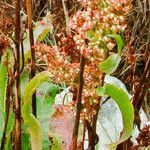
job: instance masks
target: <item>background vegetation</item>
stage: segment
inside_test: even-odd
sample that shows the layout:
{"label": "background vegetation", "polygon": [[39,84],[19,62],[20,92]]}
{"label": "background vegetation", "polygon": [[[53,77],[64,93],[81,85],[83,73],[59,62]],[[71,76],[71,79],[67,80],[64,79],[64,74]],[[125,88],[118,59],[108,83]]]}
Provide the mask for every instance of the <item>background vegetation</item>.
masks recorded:
{"label": "background vegetation", "polygon": [[0,146],[1,150],[31,150],[45,150],[49,149],[54,150],[81,150],[85,149],[92,150],[96,149],[100,150],[115,149],[121,150],[150,149],[150,116],[149,85],[150,69],[150,0],[137,0],[133,1],[127,0],[100,0],[86,1],[68,0],[64,1],[56,0],[51,1],[41,0],[40,1],[34,0],[17,0],[13,1],[9,0],[0,1],[0,106]]}

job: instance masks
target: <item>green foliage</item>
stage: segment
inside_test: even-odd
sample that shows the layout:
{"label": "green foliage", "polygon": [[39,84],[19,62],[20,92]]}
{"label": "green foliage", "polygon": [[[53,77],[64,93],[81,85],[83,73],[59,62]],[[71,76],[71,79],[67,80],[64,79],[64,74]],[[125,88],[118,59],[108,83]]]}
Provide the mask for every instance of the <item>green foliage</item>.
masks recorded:
{"label": "green foliage", "polygon": [[50,73],[46,71],[44,71],[38,74],[26,85],[23,96],[23,100],[22,115],[23,119],[25,123],[29,128],[29,133],[31,137],[31,144],[32,150],[41,150],[42,148],[42,133],[41,128],[37,119],[33,116],[31,112],[32,100],[31,101],[32,96],[35,91],[40,85],[42,83],[49,80],[50,78]]}
{"label": "green foliage", "polygon": [[5,103],[6,95],[7,81],[7,77],[8,79],[7,74],[7,65],[5,63],[7,60],[7,54],[5,53],[2,57],[1,63],[0,66],[0,110],[3,114],[5,111]]}
{"label": "green foliage", "polygon": [[110,74],[112,74],[117,68],[121,60],[121,58],[118,54],[114,54],[110,56],[106,59],[106,60],[100,63],[98,67],[99,67],[99,69],[105,73]]}
{"label": "green foliage", "polygon": [[118,54],[120,55],[121,54],[121,50],[122,50],[124,44],[123,40],[121,36],[117,34],[108,34],[105,36],[115,39],[116,42],[118,47]]}
{"label": "green foliage", "polygon": [[[35,23],[35,27],[33,31],[34,38],[34,42],[38,42],[36,41],[40,42],[44,40],[50,31],[51,33],[53,28],[53,27],[50,20],[49,16],[47,16],[43,18],[43,24],[42,21],[40,21]],[[28,31],[25,39],[23,42],[24,44],[24,49],[25,53],[30,50],[30,43],[29,38],[29,34]]]}
{"label": "green foliage", "polygon": [[[98,67],[99,67],[100,70],[107,74],[112,74],[117,68],[121,60],[121,56],[120,58],[122,48],[123,48],[124,43],[123,40],[121,36],[117,34],[107,34],[105,33],[107,37],[109,37],[115,39],[115,40],[117,44],[118,54],[114,54],[110,56],[104,61],[100,63]],[[109,31],[104,31],[107,32]]]}
{"label": "green foliage", "polygon": [[62,144],[60,139],[59,136],[58,136],[54,134],[50,134],[49,137],[50,135],[50,141],[52,142],[50,148],[50,150],[60,150],[63,148],[61,146]]}
{"label": "green foliage", "polygon": [[48,82],[44,82],[37,90],[37,95],[39,93],[38,97],[40,98],[41,102],[45,101],[51,105],[55,104],[54,103],[54,100],[57,93],[60,88],[60,86],[58,85],[53,84]]}
{"label": "green foliage", "polygon": [[14,114],[15,113],[11,112],[10,113],[8,120],[6,132],[6,140],[5,149],[7,149],[5,150],[10,149],[10,134],[13,129],[14,125],[14,119],[15,121],[14,117],[15,119]]}
{"label": "green foliage", "polygon": [[41,129],[42,127],[43,137],[42,148],[45,150],[46,148],[47,150],[50,144],[49,137],[48,139],[49,127],[49,118],[53,112],[53,108],[52,106],[54,103],[55,97],[57,93],[60,88],[58,85],[54,85],[54,84],[48,82],[44,82],[37,90],[37,99],[40,99],[37,102],[37,116],[40,123]]}
{"label": "green foliage", "polygon": [[[4,120],[6,119],[5,108],[6,94],[7,86],[7,82],[8,78],[7,71],[8,67],[6,61],[7,63],[7,61],[10,57],[9,53],[5,52],[7,53],[4,53],[1,60],[0,69],[0,139],[1,139],[4,128]],[[12,131],[14,124],[14,116],[13,111],[12,113],[10,109],[10,112],[7,125],[6,132],[6,141],[7,141],[5,145],[5,148],[7,148],[11,145],[9,145],[10,137],[10,132]]]}
{"label": "green foliage", "polygon": [[44,39],[48,34],[50,31],[49,29],[46,29],[39,35],[38,40],[39,42],[44,40]]}
{"label": "green foliage", "polygon": [[97,90],[97,94],[100,96],[104,94],[111,97],[112,98],[113,98],[118,105],[120,109],[122,115],[123,123],[123,130],[121,134],[120,140],[108,146],[114,147],[119,144],[128,139],[132,134],[133,129],[134,115],[133,105],[132,105],[126,92],[121,88],[119,88],[115,86],[110,84],[105,84],[103,88],[98,88]]}
{"label": "green foliage", "polygon": [[7,127],[6,132],[6,136],[10,134],[10,133],[13,129],[14,123],[14,113],[11,112],[9,116]]}
{"label": "green foliage", "polygon": [[7,67],[5,63],[5,62],[7,59],[7,55],[5,52],[4,55],[2,57],[0,67],[0,140],[2,136],[3,127],[4,123],[5,111],[5,105],[6,95],[7,81],[7,77],[8,79],[7,74]]}
{"label": "green foliage", "polygon": [[22,150],[31,150],[30,137],[28,133],[28,126],[24,124],[22,124]]}

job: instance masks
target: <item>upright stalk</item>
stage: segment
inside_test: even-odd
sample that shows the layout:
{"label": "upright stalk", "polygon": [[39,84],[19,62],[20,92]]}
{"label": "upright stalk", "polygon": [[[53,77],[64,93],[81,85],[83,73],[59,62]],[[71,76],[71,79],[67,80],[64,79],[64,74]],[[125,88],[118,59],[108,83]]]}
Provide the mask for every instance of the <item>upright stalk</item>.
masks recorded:
{"label": "upright stalk", "polygon": [[62,3],[65,16],[66,28],[66,33],[69,34],[70,33],[69,24],[69,19],[68,12],[66,7],[65,2],[66,1],[62,0]]}
{"label": "upright stalk", "polygon": [[17,66],[16,71],[17,75],[16,82],[16,94],[15,109],[16,113],[15,111],[15,147],[17,150],[21,150],[21,104],[20,87],[20,40],[21,42],[20,37],[21,28],[20,21],[20,0],[15,0],[15,40],[16,56],[17,64],[16,64]]}
{"label": "upright stalk", "polygon": [[84,56],[81,55],[80,60],[80,66],[79,81],[79,87],[78,91],[77,104],[76,116],[75,121],[73,132],[72,138],[71,149],[72,150],[77,150],[77,141],[78,135],[79,125],[80,119],[80,115],[82,108],[81,99],[82,101],[82,92],[84,84],[84,79],[83,77],[85,65],[85,60]]}
{"label": "upright stalk", "polygon": [[[89,146],[88,144],[89,150],[95,150],[95,145],[96,145],[98,141],[97,140],[96,128],[99,111],[100,107],[101,96],[98,100],[98,102],[96,106],[95,107],[96,113],[93,117],[92,124],[91,123],[92,129],[92,131],[95,133],[91,135],[89,139]],[[99,82],[100,86],[103,86],[104,83],[105,73],[102,73],[100,77],[99,76],[100,84]],[[106,60],[107,59],[109,55],[109,51],[105,51],[103,55],[103,59]]]}
{"label": "upright stalk", "polygon": [[[35,51],[33,47],[34,45],[34,40],[33,31],[32,16],[32,1],[30,0],[26,0],[27,13],[28,19],[29,36],[30,40],[31,56],[31,80],[35,75]],[[32,111],[34,116],[36,117],[36,93],[34,93],[32,97]]]}

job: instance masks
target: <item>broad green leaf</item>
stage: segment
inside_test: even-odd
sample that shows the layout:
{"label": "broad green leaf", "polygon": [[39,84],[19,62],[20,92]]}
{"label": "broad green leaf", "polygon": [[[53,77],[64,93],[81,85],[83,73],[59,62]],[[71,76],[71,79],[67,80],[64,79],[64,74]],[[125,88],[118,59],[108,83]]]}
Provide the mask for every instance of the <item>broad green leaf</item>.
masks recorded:
{"label": "broad green leaf", "polygon": [[116,42],[118,47],[118,54],[120,55],[121,54],[121,50],[122,50],[124,44],[123,40],[121,36],[117,34],[109,34],[105,36],[115,39]]}
{"label": "broad green leaf", "polygon": [[46,81],[50,80],[50,73],[46,71],[44,71],[38,74],[26,85],[23,96],[23,100],[22,115],[23,119],[25,123],[29,128],[29,133],[31,137],[31,144],[32,150],[41,150],[42,148],[42,133],[41,128],[37,119],[32,115],[31,110],[32,103],[32,99],[31,99],[33,94],[40,85],[41,84]]}
{"label": "broad green leaf", "polygon": [[31,150],[30,137],[30,135],[28,133],[28,126],[24,124],[22,124],[22,150]]}
{"label": "broad green leaf", "polygon": [[[103,87],[105,87],[104,94],[109,96],[115,100],[115,101],[118,105],[120,109],[122,115],[123,123],[123,130],[121,135],[120,140],[114,143],[113,143],[110,145],[109,146],[113,147],[121,143],[129,138],[132,134],[133,129],[134,115],[134,111],[133,106],[130,101],[129,97],[125,91],[121,88],[119,88],[115,86],[110,84],[107,84]],[[102,91],[103,90],[100,90],[100,94]]]}
{"label": "broad green leaf", "polygon": [[6,66],[5,62],[7,59],[7,55],[8,54],[4,53],[1,60],[0,69],[0,139],[1,139],[3,131],[4,120],[5,114],[5,104],[6,96],[7,80],[7,64]]}
{"label": "broad green leaf", "polygon": [[112,74],[117,68],[121,60],[121,58],[118,54],[114,54],[110,56],[106,59],[106,60],[100,63],[98,67],[99,67],[100,70],[107,74]]}
{"label": "broad green leaf", "polygon": [[5,53],[2,57],[1,63],[0,66],[0,110],[3,114],[5,111],[5,103],[6,95],[7,81],[7,65],[5,63],[7,60],[7,54]]}
{"label": "broad green leaf", "polygon": [[50,144],[50,142],[48,137],[49,129],[49,118],[52,114],[54,110],[55,109],[51,106],[53,105],[55,101],[55,97],[58,92],[58,91],[60,88],[59,86],[48,82],[44,82],[36,91],[37,95],[37,99],[40,99],[37,102],[37,111],[38,109],[37,113],[38,119],[40,123],[41,129],[42,127],[43,140],[42,145],[42,149],[48,149],[48,148]]}

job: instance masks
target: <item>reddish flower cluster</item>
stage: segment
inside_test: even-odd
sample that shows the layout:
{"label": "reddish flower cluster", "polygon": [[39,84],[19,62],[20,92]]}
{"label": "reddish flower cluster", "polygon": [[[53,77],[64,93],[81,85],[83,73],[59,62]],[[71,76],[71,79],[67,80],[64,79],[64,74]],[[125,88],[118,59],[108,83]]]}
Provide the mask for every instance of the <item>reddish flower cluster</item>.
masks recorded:
{"label": "reddish flower cluster", "polygon": [[[82,110],[81,117],[85,118],[90,120],[95,113],[95,107],[98,102],[98,98],[95,89],[99,84],[102,73],[97,67],[100,62],[104,61],[106,51],[110,50],[114,47],[116,43],[110,38],[106,37],[107,31],[110,34],[115,33],[119,34],[126,29],[125,18],[126,13],[124,10],[124,4],[127,8],[131,6],[130,5],[129,0],[109,0],[105,1],[95,0],[79,0],[83,6],[83,9],[77,12],[69,21],[69,26],[72,30],[71,34],[61,38],[57,46],[52,47],[42,44],[37,45],[36,49],[37,53],[41,60],[45,60],[48,66],[48,69],[52,76],[53,81],[59,83],[65,82],[69,86],[70,86],[74,89],[78,88],[79,68],[79,60],[81,53],[86,59],[86,63],[84,73],[84,85],[82,102],[84,109]],[[117,3],[118,14],[113,12],[115,3]]]}

